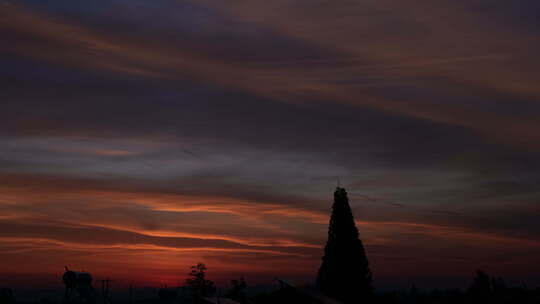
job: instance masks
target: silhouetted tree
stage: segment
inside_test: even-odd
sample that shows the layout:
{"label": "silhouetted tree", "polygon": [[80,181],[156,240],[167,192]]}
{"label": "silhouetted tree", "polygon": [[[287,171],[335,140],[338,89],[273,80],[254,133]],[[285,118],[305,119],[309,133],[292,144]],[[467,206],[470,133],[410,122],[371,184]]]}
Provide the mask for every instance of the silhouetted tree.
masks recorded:
{"label": "silhouetted tree", "polygon": [[241,303],[246,303],[247,301],[247,297],[244,291],[247,287],[247,283],[245,281],[243,277],[242,277],[238,280],[231,280],[231,282],[232,288],[227,292],[226,297],[227,297]]}
{"label": "silhouetted tree", "polygon": [[363,244],[359,238],[359,235],[349,203],[346,190],[343,188],[337,187],[334,193],[334,202],[332,208],[332,215],[329,223],[328,238],[317,279],[317,287],[325,294],[346,303],[357,303],[361,300],[369,300],[372,295],[372,275],[368,263]]}
{"label": "silhouetted tree", "polygon": [[481,270],[477,270],[472,284],[469,288],[469,292],[476,295],[485,295],[490,293],[491,291],[491,282],[490,277],[486,273]]}
{"label": "silhouetted tree", "polygon": [[196,265],[191,267],[191,272],[187,274],[191,277],[186,279],[186,284],[192,291],[193,295],[196,299],[200,299],[202,297],[207,296],[211,296],[215,291],[215,287],[213,282],[206,279],[206,272],[207,268],[203,263],[199,263]]}

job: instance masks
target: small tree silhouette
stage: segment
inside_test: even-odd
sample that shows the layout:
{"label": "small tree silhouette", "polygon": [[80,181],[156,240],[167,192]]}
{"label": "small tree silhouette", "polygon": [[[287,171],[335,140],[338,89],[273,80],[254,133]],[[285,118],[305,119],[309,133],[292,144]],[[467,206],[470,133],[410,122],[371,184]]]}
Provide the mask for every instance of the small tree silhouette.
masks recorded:
{"label": "small tree silhouette", "polygon": [[195,298],[198,299],[205,296],[211,296],[215,291],[215,287],[213,282],[206,279],[206,271],[207,269],[204,263],[199,263],[196,265],[191,267],[191,272],[187,274],[191,277],[186,279],[186,284],[192,291]]}
{"label": "small tree silhouette", "polygon": [[491,281],[489,275],[485,273],[485,272],[481,270],[477,270],[472,284],[469,289],[469,293],[476,295],[486,295],[490,293],[491,291]]}
{"label": "small tree silhouette", "polygon": [[490,276],[482,270],[477,270],[473,279],[471,286],[467,289],[467,293],[470,301],[474,303],[490,302],[492,298],[492,288]]}
{"label": "small tree silhouette", "polygon": [[357,303],[361,300],[369,300],[372,295],[372,278],[364,248],[359,236],[348,200],[346,189],[338,187],[334,193],[334,202],[332,208],[332,213],[329,225],[328,238],[317,279],[317,286],[326,295],[334,298],[346,303]]}

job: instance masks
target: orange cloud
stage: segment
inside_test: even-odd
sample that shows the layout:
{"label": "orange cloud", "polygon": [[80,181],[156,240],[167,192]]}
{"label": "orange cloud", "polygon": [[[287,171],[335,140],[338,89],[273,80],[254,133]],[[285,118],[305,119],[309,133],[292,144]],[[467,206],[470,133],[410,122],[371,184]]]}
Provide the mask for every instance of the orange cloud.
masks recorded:
{"label": "orange cloud", "polygon": [[[83,181],[14,176],[10,179],[3,175],[0,191],[3,195],[0,201],[0,209],[4,215],[0,220],[1,258],[11,261],[10,265],[16,265],[24,256],[29,262],[21,269],[9,266],[4,271],[22,273],[38,266],[39,257],[47,257],[50,262],[43,269],[44,273],[58,273],[65,263],[77,268],[91,269],[101,276],[116,276],[125,283],[131,274],[154,273],[140,279],[140,283],[165,281],[170,284],[185,277],[184,272],[179,271],[198,261],[205,261],[222,278],[228,274],[243,271],[247,274],[264,273],[278,275],[294,275],[295,271],[314,273],[319,263],[326,234],[328,212],[299,207],[293,208],[277,203],[253,201],[223,196],[188,195],[131,190],[127,187],[94,184]],[[438,225],[428,223],[397,221],[372,221],[360,219],[357,224],[375,268],[383,274],[389,266],[381,262],[397,260],[396,247],[401,251],[400,258],[415,259],[430,259],[431,263],[449,262],[463,255],[462,246],[468,247],[466,267],[470,267],[478,256],[494,250],[502,253],[517,254],[515,248],[526,250],[540,250],[540,244],[537,240],[525,239],[463,227]],[[433,251],[444,249],[445,255],[435,257]],[[107,269],[110,265],[117,265],[113,273]],[[263,257],[269,263],[259,263]],[[198,216],[204,217],[205,221],[199,221]]]}

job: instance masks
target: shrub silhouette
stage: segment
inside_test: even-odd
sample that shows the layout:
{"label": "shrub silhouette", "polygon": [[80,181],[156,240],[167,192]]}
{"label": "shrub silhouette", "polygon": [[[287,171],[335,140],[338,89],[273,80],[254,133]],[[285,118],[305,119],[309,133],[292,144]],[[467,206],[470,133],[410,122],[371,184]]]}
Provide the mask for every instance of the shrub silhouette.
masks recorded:
{"label": "shrub silhouette", "polygon": [[317,287],[326,295],[334,298],[346,303],[356,303],[362,300],[367,300],[371,298],[373,292],[372,287],[372,275],[368,263],[363,244],[359,238],[359,234],[355,224],[354,218],[349,204],[346,189],[337,187],[334,193],[334,200],[328,233],[328,239],[320,268],[318,272],[317,283]]}
{"label": "shrub silhouette", "polygon": [[475,297],[484,297],[488,296],[491,292],[492,290],[491,281],[489,275],[485,273],[485,272],[481,270],[477,270],[471,286],[469,287],[468,292],[471,295]]}

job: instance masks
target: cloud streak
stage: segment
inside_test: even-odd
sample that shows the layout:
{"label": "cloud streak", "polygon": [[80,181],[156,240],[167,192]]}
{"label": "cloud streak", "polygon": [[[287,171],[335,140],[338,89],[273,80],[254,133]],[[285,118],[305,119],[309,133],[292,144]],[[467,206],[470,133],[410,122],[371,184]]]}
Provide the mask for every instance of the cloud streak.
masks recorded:
{"label": "cloud streak", "polygon": [[[205,56],[185,48],[170,47],[152,42],[142,45],[124,38],[107,35],[76,25],[58,21],[20,8],[4,7],[2,28],[7,31],[30,36],[30,44],[44,39],[50,42],[48,52],[38,51],[30,45],[12,44],[13,51],[35,57],[89,68],[137,75],[178,79],[191,79],[246,91],[250,93],[286,102],[304,102],[309,99],[323,100],[360,106],[420,119],[472,129],[492,140],[499,142],[521,146],[535,146],[538,125],[533,117],[521,117],[517,119],[504,113],[494,113],[454,103],[443,103],[429,99],[419,100],[408,97],[387,96],[371,84],[374,78],[391,79],[397,75],[400,82],[412,80],[419,77],[429,79],[453,77],[462,81],[471,78],[469,82],[461,85],[475,86],[477,82],[489,91],[507,88],[507,94],[537,98],[536,85],[523,83],[522,79],[538,79],[537,74],[524,77],[522,69],[514,73],[506,67],[503,72],[491,68],[505,65],[498,62],[502,57],[498,55],[484,55],[482,59],[474,55],[449,59],[439,40],[432,41],[434,49],[418,50],[414,47],[406,48],[411,54],[404,53],[404,45],[409,46],[411,42],[398,39],[380,46],[371,43],[366,46],[364,40],[357,41],[347,38],[366,30],[361,23],[355,23],[355,18],[346,18],[338,28],[321,29],[312,27],[323,12],[316,10],[301,14],[303,6],[293,7],[284,15],[279,13],[285,6],[275,2],[268,10],[254,4],[246,6],[238,3],[228,5],[226,11],[247,21],[262,20],[262,26],[267,26],[293,38],[299,38],[322,47],[336,46],[344,48],[334,52],[353,59],[345,65],[340,64],[320,67],[257,66]],[[451,5],[446,5],[462,22],[461,28],[445,28],[447,20],[437,21],[435,17],[420,21],[442,31],[439,35],[447,41],[452,37],[467,31],[473,37],[484,37],[483,33],[477,33],[466,14]],[[360,11],[363,6],[335,6],[335,15],[351,9]],[[382,73],[378,64],[366,71],[363,62],[382,62]],[[425,7],[417,0],[415,11],[434,10],[434,6]],[[439,55],[446,59],[426,59],[426,52]],[[505,40],[509,46],[517,44],[511,38],[510,34],[503,33],[510,38]],[[492,46],[496,41],[481,41],[481,45]],[[482,64],[487,61],[485,66],[471,67],[469,63]],[[492,80],[492,75],[504,75],[504,78]],[[260,18],[256,17],[269,11],[275,12]],[[381,89],[392,88],[391,81]],[[474,39],[467,40],[474,44],[479,43]],[[412,67],[400,67],[401,62]],[[345,42],[336,37],[347,37]],[[532,40],[532,36],[519,39]],[[519,56],[519,53],[504,56]],[[449,78],[448,83],[457,82]],[[382,10],[390,10],[383,5]],[[339,36],[333,31],[341,31]],[[391,68],[384,68],[389,63]]]}

